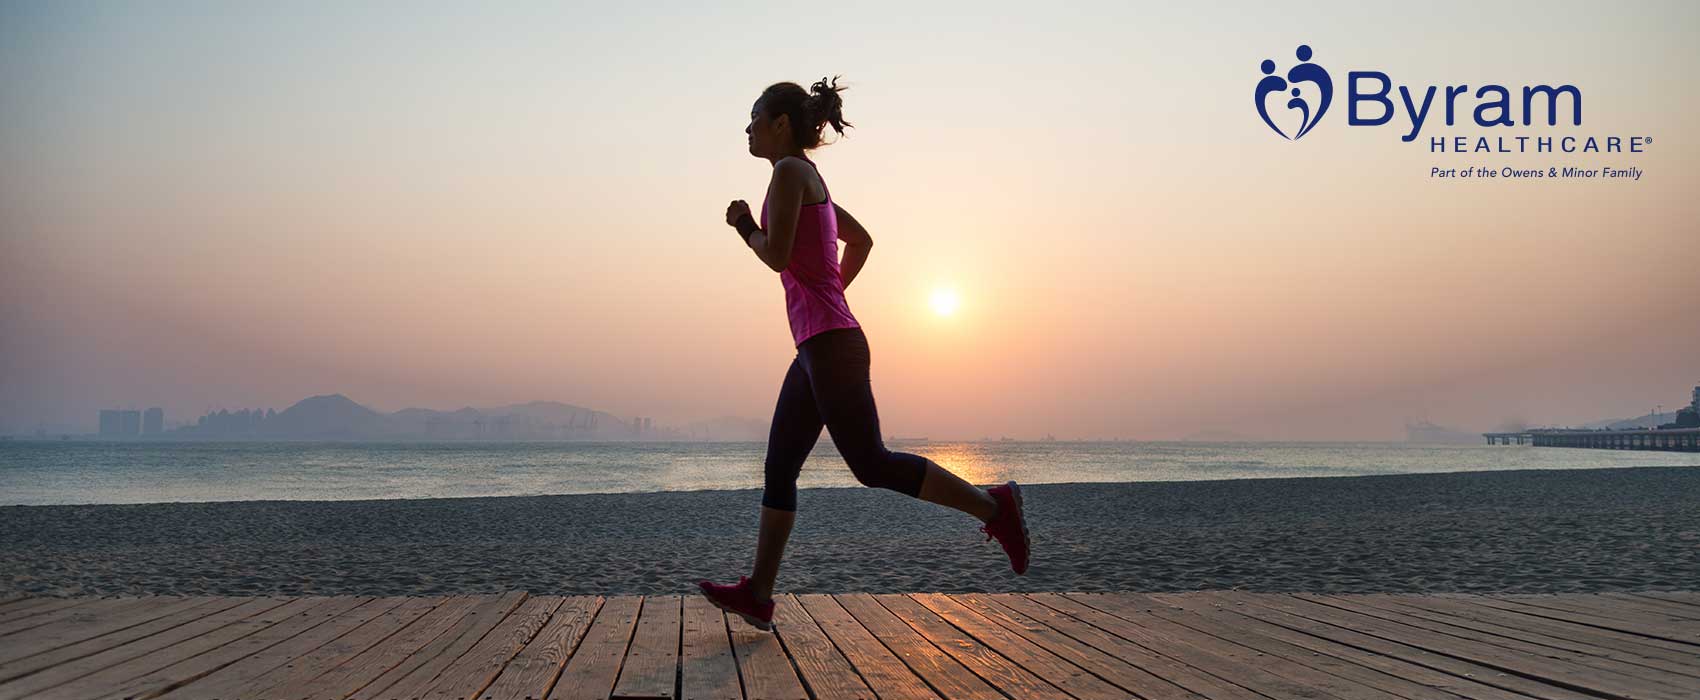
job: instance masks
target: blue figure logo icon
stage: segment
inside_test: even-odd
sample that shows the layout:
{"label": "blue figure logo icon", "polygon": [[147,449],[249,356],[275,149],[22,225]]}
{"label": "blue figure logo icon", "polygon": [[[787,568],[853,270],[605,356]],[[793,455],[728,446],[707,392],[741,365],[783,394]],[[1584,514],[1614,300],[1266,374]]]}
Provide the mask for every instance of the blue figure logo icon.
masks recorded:
{"label": "blue figure logo icon", "polygon": [[[1332,80],[1326,70],[1310,61],[1313,52],[1308,45],[1299,45],[1295,54],[1300,63],[1292,67],[1284,78],[1276,73],[1276,62],[1267,59],[1262,62],[1260,68],[1264,76],[1256,86],[1255,99],[1258,112],[1265,124],[1284,138],[1295,141],[1308,133],[1325,114],[1330,104],[1333,92]],[[1275,123],[1268,110],[1266,99],[1271,93],[1287,92],[1290,96],[1285,106],[1290,110],[1298,110],[1300,117],[1299,123],[1293,134],[1289,135]],[[1314,97],[1307,99],[1306,93],[1300,88],[1299,83],[1311,83]]]}

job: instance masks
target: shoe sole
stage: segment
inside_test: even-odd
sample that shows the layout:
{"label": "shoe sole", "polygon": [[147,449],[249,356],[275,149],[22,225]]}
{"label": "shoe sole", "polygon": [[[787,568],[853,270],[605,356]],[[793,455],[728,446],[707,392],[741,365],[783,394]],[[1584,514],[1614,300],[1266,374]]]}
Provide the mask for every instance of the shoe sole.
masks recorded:
{"label": "shoe sole", "polygon": [[1013,499],[1016,505],[1017,518],[1021,528],[1023,539],[1024,551],[1027,555],[1020,569],[1015,572],[1019,575],[1025,575],[1030,560],[1031,548],[1029,535],[1025,522],[1024,507],[1020,487],[1016,482],[1009,482]]}
{"label": "shoe sole", "polygon": [[772,625],[770,621],[765,621],[742,612],[726,606],[705,592],[702,592],[703,597],[709,602],[717,608],[727,613],[737,615],[743,619],[749,624],[759,630],[766,632],[772,630]]}

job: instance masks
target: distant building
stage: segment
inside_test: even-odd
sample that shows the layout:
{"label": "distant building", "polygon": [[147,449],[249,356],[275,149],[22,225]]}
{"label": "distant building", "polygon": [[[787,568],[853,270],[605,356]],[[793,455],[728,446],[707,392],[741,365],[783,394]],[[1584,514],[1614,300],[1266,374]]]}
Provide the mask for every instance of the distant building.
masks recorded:
{"label": "distant building", "polygon": [[1661,428],[1673,427],[1676,428],[1693,428],[1700,427],[1700,410],[1693,406],[1680,409],[1676,414],[1676,420],[1672,423],[1659,426]]}
{"label": "distant building", "polygon": [[1659,425],[1658,429],[1685,428],[1693,428],[1700,427],[1700,386],[1696,386],[1693,390],[1691,405],[1681,408],[1677,411],[1673,422]]}
{"label": "distant building", "polygon": [[115,435],[119,434],[119,410],[104,409],[99,411],[99,428],[98,433],[103,436]]}
{"label": "distant building", "polygon": [[104,436],[134,436],[140,434],[141,416],[140,411],[130,410],[104,409],[99,412],[99,435]]}
{"label": "distant building", "polygon": [[164,415],[163,408],[159,407],[151,407],[144,412],[142,422],[142,433],[150,435],[163,433]]}

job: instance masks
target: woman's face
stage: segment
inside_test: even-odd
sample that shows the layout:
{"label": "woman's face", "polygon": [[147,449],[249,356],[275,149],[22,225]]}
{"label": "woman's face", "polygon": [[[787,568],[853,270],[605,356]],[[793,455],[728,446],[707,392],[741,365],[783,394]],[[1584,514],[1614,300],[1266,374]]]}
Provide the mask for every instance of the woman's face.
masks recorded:
{"label": "woman's face", "polygon": [[759,101],[751,109],[749,125],[745,129],[748,139],[748,146],[750,154],[757,157],[768,158],[783,151],[781,145],[789,136],[788,116],[780,115],[776,118],[769,118]]}

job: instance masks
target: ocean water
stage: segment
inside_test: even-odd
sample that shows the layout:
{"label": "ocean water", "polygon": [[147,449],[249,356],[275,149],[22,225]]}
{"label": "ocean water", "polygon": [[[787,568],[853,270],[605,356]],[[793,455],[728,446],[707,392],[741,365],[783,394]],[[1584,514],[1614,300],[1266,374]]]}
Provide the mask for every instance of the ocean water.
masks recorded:
{"label": "ocean water", "polygon": [[[596,443],[574,442],[502,443],[194,442],[0,441],[0,505],[102,504],[266,500],[342,500],[514,496],[761,488],[764,443]],[[1012,442],[943,442],[897,441],[887,447],[925,455],[974,483],[1136,482],[1344,476],[1525,469],[1560,469],[1642,466],[1700,466],[1700,453],[1598,450],[1517,446],[1426,445],[1397,443]],[[856,487],[857,482],[824,435],[801,474],[800,487]]]}

